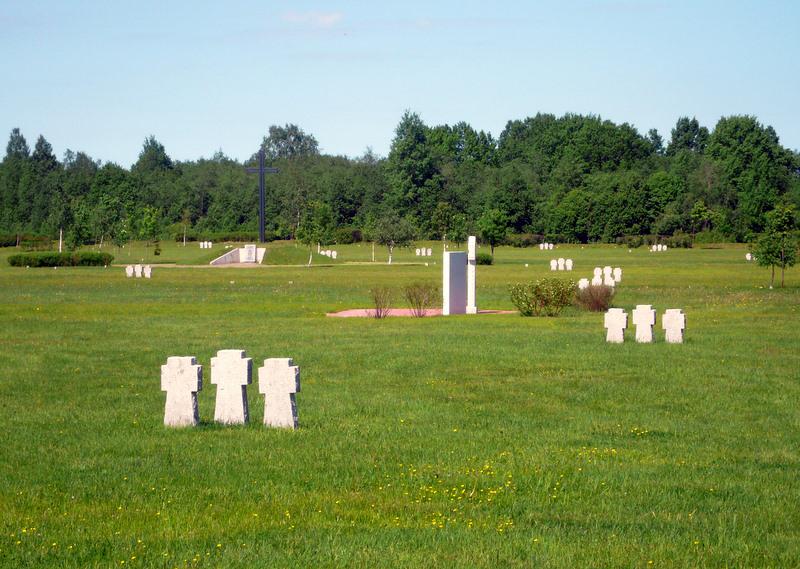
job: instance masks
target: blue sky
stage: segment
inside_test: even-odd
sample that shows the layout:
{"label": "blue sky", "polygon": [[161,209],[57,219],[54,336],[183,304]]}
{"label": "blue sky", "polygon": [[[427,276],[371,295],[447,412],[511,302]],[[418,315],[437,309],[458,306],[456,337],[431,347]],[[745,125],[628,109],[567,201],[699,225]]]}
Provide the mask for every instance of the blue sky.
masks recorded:
{"label": "blue sky", "polygon": [[800,149],[800,2],[578,0],[558,2],[475,1],[333,2],[282,1],[180,2],[0,2],[0,137],[19,126],[31,145],[43,133],[60,157],[68,147],[127,167],[136,160],[145,137],[153,133],[176,160],[210,157],[217,149],[238,160],[250,156],[271,124],[296,123],[316,137],[323,152],[359,156],[369,147],[386,156],[396,125],[406,108],[419,113],[429,126],[463,120],[498,137],[508,120],[545,113],[592,113],[617,122],[630,122],[643,133],[655,126],[666,140],[678,116],[694,116],[711,129],[724,114],[751,114],[775,128],[784,146]]}

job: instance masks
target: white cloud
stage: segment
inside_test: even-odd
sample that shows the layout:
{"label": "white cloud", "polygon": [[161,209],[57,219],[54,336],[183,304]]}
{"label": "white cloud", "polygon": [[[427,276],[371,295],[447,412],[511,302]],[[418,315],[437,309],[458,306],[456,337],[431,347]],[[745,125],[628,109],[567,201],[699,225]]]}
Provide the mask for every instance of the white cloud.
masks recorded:
{"label": "white cloud", "polygon": [[290,11],[283,14],[283,20],[289,23],[303,25],[316,29],[329,29],[335,27],[343,18],[342,12],[321,12],[317,11],[299,12]]}

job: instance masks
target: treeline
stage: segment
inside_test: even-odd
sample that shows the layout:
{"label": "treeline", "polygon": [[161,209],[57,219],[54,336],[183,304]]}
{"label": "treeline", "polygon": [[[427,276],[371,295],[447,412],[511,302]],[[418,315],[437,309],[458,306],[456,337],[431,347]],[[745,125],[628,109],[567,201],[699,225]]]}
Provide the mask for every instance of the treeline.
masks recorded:
{"label": "treeline", "polygon": [[[711,131],[690,118],[679,118],[666,145],[655,129],[643,136],[627,123],[619,125],[594,116],[541,114],[522,120],[509,121],[498,139],[465,123],[429,127],[415,114],[407,111],[396,128],[388,158],[378,158],[370,151],[355,159],[320,154],[316,139],[296,126],[271,127],[261,143],[279,174],[268,176],[266,215],[271,238],[292,238],[303,234],[304,226],[316,223],[315,239],[341,242],[375,234],[379,227],[401,223],[421,238],[460,237],[479,228],[481,218],[491,221],[518,242],[543,238],[574,242],[612,242],[627,236],[697,234],[709,240],[746,240],[765,229],[766,214],[780,204],[800,204],[800,154],[782,147],[774,130],[750,116],[723,117]],[[155,137],[146,138],[137,162],[129,169],[68,150],[60,161],[42,135],[31,150],[21,131],[13,129],[0,168],[0,234],[56,236],[62,228],[71,246],[92,242],[121,244],[131,239],[193,238],[213,234],[253,234],[257,228],[257,178],[243,169],[255,164],[254,156],[242,163],[218,153],[211,158],[185,162],[173,161]]]}

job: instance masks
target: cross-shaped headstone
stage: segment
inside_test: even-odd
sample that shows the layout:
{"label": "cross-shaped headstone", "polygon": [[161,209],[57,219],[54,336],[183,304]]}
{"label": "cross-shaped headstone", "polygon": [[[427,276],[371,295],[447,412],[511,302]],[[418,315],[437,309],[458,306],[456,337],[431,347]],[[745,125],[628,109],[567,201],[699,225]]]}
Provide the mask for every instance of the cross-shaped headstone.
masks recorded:
{"label": "cross-shaped headstone", "polygon": [[298,422],[298,417],[296,405],[296,393],[300,391],[300,379],[299,366],[294,366],[292,358],[269,358],[264,361],[264,366],[258,369],[259,392],[265,396],[264,424],[269,426],[296,429]]}
{"label": "cross-shaped headstone", "polygon": [[249,413],[246,386],[251,383],[252,359],[247,357],[244,350],[219,350],[216,357],[211,357],[211,383],[217,385],[214,420],[217,422],[227,424],[243,424],[249,421]]}
{"label": "cross-shaped headstone", "polygon": [[573,260],[568,258],[565,262],[565,269],[568,271],[572,271],[573,269]]}
{"label": "cross-shaped headstone", "polygon": [[134,265],[134,273],[136,278],[141,278],[142,276],[142,266],[141,264],[138,264]]}
{"label": "cross-shaped headstone", "polygon": [[147,265],[143,267],[143,274],[144,278],[150,279],[152,275],[152,269],[150,265]]}
{"label": "cross-shaped headstone", "polygon": [[550,259],[550,270],[552,271],[556,271],[558,267],[558,263],[556,259],[552,259],[551,261]]}
{"label": "cross-shaped headstone", "polygon": [[602,277],[602,269],[599,267],[595,267],[593,271],[593,276],[596,277]]}
{"label": "cross-shaped headstone", "polygon": [[632,314],[632,320],[636,330],[636,341],[640,343],[652,343],[653,339],[653,329],[656,319],[656,312],[651,305],[637,305]]}
{"label": "cross-shaped headstone", "polygon": [[585,278],[583,278],[578,281],[578,286],[579,290],[583,290],[589,287],[589,279]]}
{"label": "cross-shaped headstone", "polygon": [[683,343],[683,334],[686,324],[685,314],[679,309],[667,309],[662,318],[662,327],[666,332],[666,343]]}
{"label": "cross-shaped headstone", "polygon": [[559,271],[561,271],[565,270],[565,259],[563,258],[558,258],[557,261],[557,267]]}
{"label": "cross-shaped headstone", "polygon": [[132,278],[134,275],[134,267],[130,265],[127,265],[125,269],[126,275],[128,278]]}
{"label": "cross-shaped headstone", "polygon": [[603,280],[603,284],[606,286],[614,287],[616,283],[612,275],[604,275]]}
{"label": "cross-shaped headstone", "polygon": [[197,399],[197,392],[202,389],[202,366],[197,365],[195,357],[168,356],[166,365],[161,365],[161,390],[166,392],[166,398],[164,422],[165,426],[177,427],[198,425],[199,415]]}
{"label": "cross-shaped headstone", "polygon": [[616,267],[613,271],[613,278],[615,282],[621,282],[622,278],[622,270],[620,267]]}
{"label": "cross-shaped headstone", "polygon": [[624,331],[627,327],[627,315],[622,308],[611,308],[606,313],[604,317],[604,326],[607,330],[606,341],[613,343],[624,343]]}
{"label": "cross-shaped headstone", "polygon": [[249,167],[245,169],[249,173],[257,173],[259,176],[259,240],[262,244],[266,241],[265,230],[265,174],[276,174],[280,171],[276,168],[269,168],[265,167],[265,152],[263,146],[259,150],[258,155],[259,163],[258,167]]}

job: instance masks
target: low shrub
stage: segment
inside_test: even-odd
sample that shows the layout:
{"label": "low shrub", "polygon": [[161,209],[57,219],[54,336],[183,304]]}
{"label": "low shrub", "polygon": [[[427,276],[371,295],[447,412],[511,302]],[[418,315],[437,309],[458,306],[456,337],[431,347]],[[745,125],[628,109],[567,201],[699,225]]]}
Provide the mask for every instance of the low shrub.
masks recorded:
{"label": "low shrub", "polygon": [[544,242],[544,236],[540,234],[524,233],[520,234],[509,234],[507,237],[507,241],[512,247],[525,248],[538,245],[540,243]]}
{"label": "low shrub", "polygon": [[494,260],[491,254],[482,252],[481,253],[477,253],[476,258],[476,265],[493,265]]}
{"label": "low shrub", "polygon": [[404,287],[404,295],[412,311],[412,316],[417,317],[423,317],[427,315],[427,310],[433,307],[438,299],[438,288],[436,285],[427,283],[413,283]]}
{"label": "low shrub", "polygon": [[522,316],[557,316],[564,308],[570,304],[574,295],[575,284],[573,281],[554,278],[546,278],[538,281],[527,283],[518,283],[510,287],[512,303],[516,306]]}
{"label": "low shrub", "polygon": [[665,244],[670,248],[692,248],[693,242],[692,238],[690,235],[683,233],[676,233],[670,237],[665,240]]}
{"label": "low shrub", "polygon": [[388,316],[390,310],[392,298],[392,290],[387,287],[372,287],[369,292],[372,299],[374,310],[372,316],[377,319],[382,319]]}
{"label": "low shrub", "polygon": [[350,244],[360,242],[362,241],[362,235],[360,230],[353,227],[346,226],[337,228],[334,230],[333,241],[337,244]]}
{"label": "low shrub", "polygon": [[[187,230],[186,237],[187,241],[237,242],[257,242],[259,237],[258,231],[239,231],[217,232]],[[266,242],[270,242],[277,239],[276,233],[268,230],[265,235]],[[183,242],[183,231],[173,232],[173,237],[176,242]]]}
{"label": "low shrub", "polygon": [[112,263],[114,256],[108,253],[103,253],[87,251],[83,252],[59,253],[55,252],[33,253],[25,253],[13,255],[8,258],[9,265],[21,267],[27,266],[32,267],[82,266],[105,266]]}
{"label": "low shrub", "polygon": [[645,237],[638,235],[627,235],[620,237],[616,238],[616,244],[620,245],[624,245],[628,248],[633,249],[640,247],[645,244]]}
{"label": "low shrub", "polygon": [[577,290],[575,296],[575,304],[579,307],[585,310],[595,312],[604,312],[610,307],[615,291],[615,287],[604,285],[591,285],[581,290]]}

